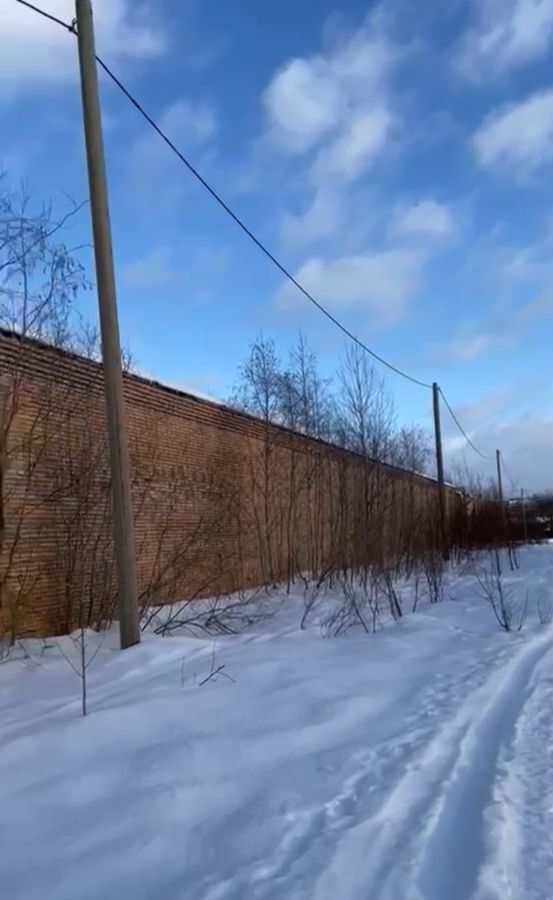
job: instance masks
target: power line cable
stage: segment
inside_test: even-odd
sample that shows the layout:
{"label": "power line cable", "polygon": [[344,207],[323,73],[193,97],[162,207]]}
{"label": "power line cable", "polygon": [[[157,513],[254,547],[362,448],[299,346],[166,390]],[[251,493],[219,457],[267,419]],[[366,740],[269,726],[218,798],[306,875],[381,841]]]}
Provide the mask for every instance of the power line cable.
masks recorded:
{"label": "power line cable", "polygon": [[[214,199],[271,262],[321,313],[358,346],[383,365],[396,374],[417,385],[432,390],[432,385],[408,374],[385,359],[374,351],[345,326],[299,282],[295,277],[277,258],[223,199],[176,146],[156,122],[100,57],[96,55],[97,63],[159,136]],[[75,34],[75,22],[68,23],[45,11],[26,0],[15,0],[47,19],[57,24],[71,33]],[[468,436],[448,402],[441,388],[440,394],[455,424],[471,448],[484,459],[488,460],[492,458],[480,451]]]}
{"label": "power line cable", "polygon": [[441,395],[445,405],[455,423],[467,442],[475,452],[485,460],[492,460],[490,456],[485,454],[474,444],[465,431],[447,400],[441,388],[439,388],[440,395]]}
{"label": "power line cable", "polygon": [[504,458],[503,453],[500,453],[500,462],[503,468],[505,474],[510,483],[512,489],[516,484],[516,480],[512,476],[505,462]]}
{"label": "power line cable", "polygon": [[[215,200],[262,252],[295,287],[330,321],[358,346],[394,373],[419,386],[430,389],[431,385],[408,374],[385,359],[373,350],[338,320],[321,302],[316,299],[278,259],[208,182],[176,146],[162,129],[102,59],[96,54],[97,63],[159,136]],[[53,21],[72,33],[76,32],[75,27],[41,10],[26,0],[16,0],[16,1]]]}
{"label": "power line cable", "polygon": [[73,23],[68,23],[51,14],[29,2],[26,0],[15,0],[20,4],[27,7],[47,19],[59,25],[75,35],[75,29]]}
{"label": "power line cable", "polygon": [[97,62],[157,133],[185,165],[194,176],[261,251],[300,292],[325,316],[348,337],[362,349],[387,368],[400,376],[421,387],[431,389],[431,384],[422,381],[408,374],[385,359],[369,347],[343,324],[299,282],[293,274],[285,267],[211,186],[168,137],[103,61],[97,56]]}

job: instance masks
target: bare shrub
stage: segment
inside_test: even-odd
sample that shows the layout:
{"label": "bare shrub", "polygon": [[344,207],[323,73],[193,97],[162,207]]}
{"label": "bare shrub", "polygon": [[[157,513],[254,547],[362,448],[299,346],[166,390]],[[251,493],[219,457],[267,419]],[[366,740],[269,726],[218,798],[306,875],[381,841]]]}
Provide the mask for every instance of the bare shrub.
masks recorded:
{"label": "bare shrub", "polygon": [[[28,647],[28,642],[22,639],[18,639],[13,641],[0,638],[0,665],[15,661],[21,661],[25,666],[38,667],[44,669],[42,661],[44,654],[52,645],[48,644],[46,640],[33,638],[31,641],[31,648]],[[38,647],[37,652],[33,652],[37,643]]]}
{"label": "bare shrub", "polygon": [[66,653],[61,643],[57,642],[57,647],[60,653],[76,675],[80,679],[81,685],[81,701],[82,715],[86,716],[88,711],[87,704],[87,672],[95,658],[101,647],[103,642],[103,638],[96,640],[96,645],[93,650],[89,653],[89,637],[87,633],[87,629],[82,625],[76,634],[69,635],[75,651],[74,655]]}
{"label": "bare shrub", "polygon": [[418,571],[416,571],[413,576],[412,580],[413,592],[413,597],[411,609],[412,612],[416,612],[420,599],[420,593],[421,573]]}
{"label": "bare shrub", "polygon": [[214,645],[212,651],[210,669],[209,673],[198,682],[197,682],[200,687],[212,680],[217,680],[219,676],[223,677],[231,682],[236,683],[236,679],[224,671],[226,667],[225,663],[217,665],[216,658],[216,650]]}
{"label": "bare shrub", "polygon": [[495,548],[490,555],[491,567],[475,567],[475,575],[480,587],[481,595],[490,605],[497,621],[501,628],[508,632],[521,630],[526,620],[528,609],[528,593],[522,601],[516,599],[511,589],[504,585],[502,579],[499,551]]}
{"label": "bare shrub", "polygon": [[238,634],[268,619],[274,611],[263,589],[250,592],[241,592],[231,597],[217,596],[205,599],[194,598],[168,606],[157,606],[144,610],[141,625],[142,629],[152,629],[157,635],[168,636],[179,631],[194,635],[227,635]]}
{"label": "bare shrub", "polygon": [[311,580],[300,573],[300,576],[304,584],[303,597],[304,608],[300,624],[300,630],[304,629],[311,614],[326,594],[329,577],[332,574],[330,568],[324,569],[316,580]]}
{"label": "bare shrub", "polygon": [[68,210],[59,218],[55,218],[51,206],[36,206],[24,184],[19,190],[12,190],[0,174],[0,327],[16,333],[12,346],[11,364],[0,376],[0,617],[12,643],[19,631],[22,616],[27,608],[38,581],[36,560],[39,553],[40,536],[46,527],[43,514],[48,497],[34,489],[34,475],[47,449],[52,427],[51,388],[46,386],[33,397],[34,405],[28,403],[33,391],[25,374],[26,338],[37,338],[59,347],[68,347],[73,300],[78,291],[89,286],[84,270],[76,254],[78,247],[69,247],[59,240],[61,233],[82,207],[70,202]]}
{"label": "bare shrub", "polygon": [[539,596],[537,603],[537,609],[540,625],[545,626],[550,625],[553,620],[553,606],[550,597]]}
{"label": "bare shrub", "polygon": [[[212,648],[210,659],[210,667],[209,672],[198,680],[198,676],[196,672],[193,673],[192,682],[194,686],[201,687],[211,681],[217,682],[221,677],[233,683],[237,683],[236,679],[226,671],[226,664],[217,662],[216,648],[215,643]],[[187,661],[185,656],[182,657],[180,669],[180,684],[183,689],[186,682],[185,666]]]}
{"label": "bare shrub", "polygon": [[428,599],[431,604],[439,602],[443,600],[443,561],[441,555],[437,552],[431,552],[424,554],[422,562],[423,571],[426,584]]}
{"label": "bare shrub", "polygon": [[335,606],[324,617],[321,622],[321,629],[324,637],[338,637],[356,625],[360,625],[365,633],[376,632],[380,611],[378,601],[378,590],[377,583],[363,574],[343,573],[338,580],[340,588],[340,597]]}
{"label": "bare shrub", "polygon": [[[10,384],[2,384],[2,406],[0,414],[0,609],[10,643],[14,643],[19,631],[21,620],[27,608],[38,580],[37,568],[35,564],[39,549],[39,539],[45,528],[41,514],[47,497],[37,497],[33,489],[35,473],[46,449],[49,405],[47,398],[43,396],[41,405],[30,413],[27,430],[21,434],[17,434],[17,422],[19,414],[23,412],[21,397],[22,381],[18,373],[14,373]],[[31,521],[33,541],[27,540]]]}
{"label": "bare shrub", "polygon": [[507,540],[507,553],[510,567],[512,571],[520,569],[519,554],[516,546],[514,542]]}
{"label": "bare shrub", "polygon": [[394,579],[393,572],[389,570],[383,573],[380,577],[380,587],[382,592],[387,599],[390,613],[393,619],[397,619],[402,617],[403,613],[401,601],[396,589]]}

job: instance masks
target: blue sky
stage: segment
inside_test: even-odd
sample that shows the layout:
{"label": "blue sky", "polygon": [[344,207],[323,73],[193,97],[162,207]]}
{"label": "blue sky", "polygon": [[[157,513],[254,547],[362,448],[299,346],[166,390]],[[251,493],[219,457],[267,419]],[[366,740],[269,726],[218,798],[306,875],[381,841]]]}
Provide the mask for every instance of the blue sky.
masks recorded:
{"label": "blue sky", "polygon": [[[422,380],[440,382],[474,441],[488,452],[500,447],[519,488],[552,486],[553,407],[550,350],[553,320],[553,88],[550,65],[553,19],[547,0],[386,0],[382,2],[244,3],[96,0],[97,49],[191,160],[292,271],[340,319],[380,353]],[[160,380],[217,397],[227,396],[249,341],[261,331],[275,339],[284,356],[300,327],[320,358],[324,373],[333,371],[346,340],[283,281],[113,87],[102,78],[102,99],[122,337],[131,347],[140,370]],[[0,162],[13,185],[25,178],[38,200],[53,198],[55,209],[64,210],[65,192],[79,202],[87,197],[74,38],[10,0],[0,0]],[[429,393],[389,375],[401,419],[430,425]],[[444,414],[447,461],[463,459],[464,446]],[[66,237],[72,243],[90,240],[86,207]],[[42,7],[69,21],[74,13],[71,0],[41,0]],[[493,469],[468,451],[466,461],[487,476]],[[95,316],[93,293],[79,300],[85,313]]]}

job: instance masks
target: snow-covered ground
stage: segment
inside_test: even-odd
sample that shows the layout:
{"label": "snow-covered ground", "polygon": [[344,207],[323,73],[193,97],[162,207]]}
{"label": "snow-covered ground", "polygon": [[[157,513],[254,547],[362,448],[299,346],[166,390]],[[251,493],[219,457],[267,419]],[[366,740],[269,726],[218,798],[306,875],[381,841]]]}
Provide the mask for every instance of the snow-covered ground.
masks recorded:
{"label": "snow-covered ground", "polygon": [[139,647],[118,653],[115,634],[109,634],[88,671],[89,716],[80,717],[80,682],[54,644],[39,656],[37,645],[29,645],[32,660],[14,660],[0,665],[0,895],[11,900],[250,900],[469,900],[551,900],[553,896],[553,656],[551,627],[538,624],[535,608],[553,602],[553,545],[524,548],[518,572],[506,572],[505,582],[529,601],[530,613],[522,633],[501,632],[472,575],[450,573],[444,603],[424,607],[370,636],[356,629],[337,639],[323,639],[315,622],[300,632],[301,595],[288,597],[271,620],[247,633],[215,640],[215,660],[234,681],[221,677],[199,684],[210,672],[214,640],[148,635]]}

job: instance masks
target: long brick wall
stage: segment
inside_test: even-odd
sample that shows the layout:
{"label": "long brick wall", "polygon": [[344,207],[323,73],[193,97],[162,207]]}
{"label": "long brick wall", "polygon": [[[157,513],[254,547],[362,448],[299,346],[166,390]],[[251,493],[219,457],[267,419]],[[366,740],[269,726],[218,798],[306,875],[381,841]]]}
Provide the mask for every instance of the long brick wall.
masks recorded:
{"label": "long brick wall", "polygon": [[[222,406],[133,375],[125,375],[124,386],[131,461],[140,597],[144,606],[219,593],[292,578],[299,571],[318,570],[332,564],[354,565],[365,556],[368,542],[380,558],[418,541],[430,545],[436,542],[437,508],[436,484],[431,480],[380,464],[367,465],[356,455]],[[102,372],[99,364],[8,333],[0,333],[0,635],[55,634],[108,615],[116,602]]]}

